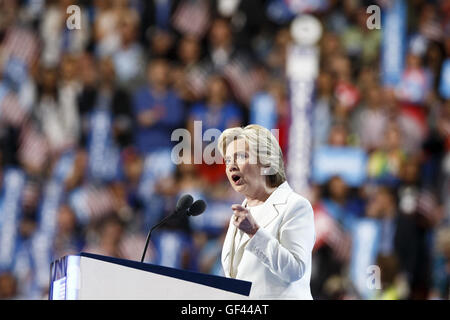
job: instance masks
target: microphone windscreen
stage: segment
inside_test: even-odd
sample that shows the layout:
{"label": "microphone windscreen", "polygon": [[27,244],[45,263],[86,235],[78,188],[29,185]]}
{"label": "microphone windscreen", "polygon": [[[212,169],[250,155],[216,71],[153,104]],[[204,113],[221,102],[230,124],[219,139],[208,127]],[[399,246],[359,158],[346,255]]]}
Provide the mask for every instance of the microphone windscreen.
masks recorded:
{"label": "microphone windscreen", "polygon": [[205,201],[201,200],[196,200],[191,206],[188,211],[188,215],[192,216],[196,216],[201,214],[205,211],[206,207],[206,205]]}
{"label": "microphone windscreen", "polygon": [[182,196],[178,201],[176,207],[176,211],[178,212],[187,210],[193,203],[193,197],[190,195],[189,194]]}

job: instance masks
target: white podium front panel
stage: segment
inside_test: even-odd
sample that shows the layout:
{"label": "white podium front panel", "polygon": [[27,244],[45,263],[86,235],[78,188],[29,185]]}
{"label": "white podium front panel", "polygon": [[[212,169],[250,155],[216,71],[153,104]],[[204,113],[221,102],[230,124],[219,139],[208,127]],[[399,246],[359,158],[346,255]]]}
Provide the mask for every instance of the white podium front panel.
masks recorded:
{"label": "white podium front panel", "polygon": [[204,300],[248,299],[251,286],[250,282],[165,267],[85,253],[82,253],[78,256],[68,256],[52,263],[51,286],[49,299],[94,299],[98,300],[115,299],[122,299],[195,300],[199,299]]}

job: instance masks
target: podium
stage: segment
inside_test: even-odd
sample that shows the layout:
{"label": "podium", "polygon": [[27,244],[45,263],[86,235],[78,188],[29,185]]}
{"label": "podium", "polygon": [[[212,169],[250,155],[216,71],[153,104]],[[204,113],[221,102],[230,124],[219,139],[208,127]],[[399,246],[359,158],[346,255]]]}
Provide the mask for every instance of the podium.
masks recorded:
{"label": "podium", "polygon": [[188,271],[145,263],[87,253],[66,256],[52,262],[50,268],[49,300],[56,300],[198,300],[206,300],[249,299],[251,287],[251,282]]}

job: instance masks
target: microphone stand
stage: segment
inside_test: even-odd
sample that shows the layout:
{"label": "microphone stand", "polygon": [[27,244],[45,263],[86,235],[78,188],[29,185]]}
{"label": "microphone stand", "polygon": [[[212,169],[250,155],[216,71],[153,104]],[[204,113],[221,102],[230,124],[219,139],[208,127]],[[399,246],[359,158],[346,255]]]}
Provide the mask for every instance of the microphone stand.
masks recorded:
{"label": "microphone stand", "polygon": [[144,251],[140,262],[142,263],[144,260],[149,242],[151,235],[152,231],[174,216],[180,213],[181,212],[176,212],[166,217],[157,224],[151,228],[147,236]]}

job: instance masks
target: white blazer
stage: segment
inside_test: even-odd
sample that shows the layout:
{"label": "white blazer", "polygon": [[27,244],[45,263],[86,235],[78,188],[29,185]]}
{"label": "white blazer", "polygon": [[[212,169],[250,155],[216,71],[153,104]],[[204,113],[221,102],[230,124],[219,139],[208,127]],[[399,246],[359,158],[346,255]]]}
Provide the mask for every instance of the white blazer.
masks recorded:
{"label": "white blazer", "polygon": [[[286,181],[275,190],[263,204],[264,216],[258,223],[260,227],[251,239],[245,232],[236,252],[245,245],[242,257],[237,267],[236,278],[252,282],[250,298],[255,299],[312,299],[310,288],[311,266],[311,257],[315,239],[314,219],[312,207],[308,200],[293,191]],[[224,241],[221,259],[223,268],[226,276],[230,277],[231,265],[234,254],[233,250],[237,229],[230,218],[229,227]],[[243,206],[248,202],[244,199]]]}

